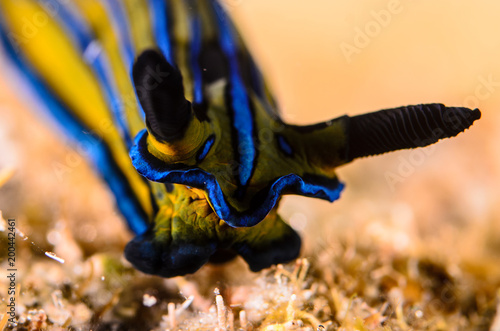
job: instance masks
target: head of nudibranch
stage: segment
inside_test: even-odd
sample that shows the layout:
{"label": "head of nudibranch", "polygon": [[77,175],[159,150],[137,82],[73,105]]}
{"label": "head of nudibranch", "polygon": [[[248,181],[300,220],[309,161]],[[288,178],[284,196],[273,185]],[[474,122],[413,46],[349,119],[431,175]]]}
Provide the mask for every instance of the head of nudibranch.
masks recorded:
{"label": "head of nudibranch", "polygon": [[[454,136],[466,129],[480,117],[480,111],[457,107],[446,107],[441,104],[428,104],[388,109],[353,117],[343,116],[326,122],[305,126],[288,125],[281,120],[272,109],[239,80],[231,78],[214,83],[206,90],[206,105],[194,105],[185,98],[181,73],[157,51],[151,50],[144,53],[138,58],[134,67],[134,82],[142,92],[138,97],[145,113],[147,128],[137,136],[135,146],[131,153],[134,166],[143,176],[153,181],[181,184],[202,190],[216,215],[232,227],[251,227],[259,223],[275,207],[282,194],[294,194],[334,201],[338,198],[343,187],[335,173],[335,168],[356,158],[408,148],[427,146],[441,139]],[[165,78],[154,88],[147,89],[147,67],[160,68]]]}
{"label": "head of nudibranch", "polygon": [[[131,152],[132,162],[138,172],[151,181],[165,183],[172,187],[172,191],[152,221],[150,228],[127,245],[125,255],[139,269],[147,273],[170,277],[194,272],[209,261],[225,261],[237,255],[243,256],[253,272],[274,264],[293,260],[300,252],[300,238],[290,226],[283,222],[276,211],[280,197],[285,194],[294,194],[335,201],[344,187],[335,174],[336,168],[357,158],[403,149],[427,146],[445,138],[452,137],[470,127],[474,121],[480,118],[480,111],[457,107],[446,107],[441,104],[428,104],[388,109],[356,116],[344,116],[313,125],[299,126],[286,124],[279,117],[271,99],[258,93],[235,74],[227,74],[203,87],[203,104],[185,98],[183,78],[179,69],[156,50],[147,50],[138,57],[133,68],[133,79],[141,106],[145,114],[146,129],[138,134]],[[160,79],[151,84],[151,68],[161,73]]]}

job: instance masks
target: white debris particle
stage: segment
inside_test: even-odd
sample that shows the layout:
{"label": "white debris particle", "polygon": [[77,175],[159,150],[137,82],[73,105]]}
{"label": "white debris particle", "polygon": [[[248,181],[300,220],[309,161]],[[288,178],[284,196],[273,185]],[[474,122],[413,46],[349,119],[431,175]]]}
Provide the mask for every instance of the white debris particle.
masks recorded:
{"label": "white debris particle", "polygon": [[62,264],[66,263],[65,262],[65,260],[57,256],[55,253],[46,251],[45,254],[48,257],[55,260],[56,261]]}
{"label": "white debris particle", "polygon": [[155,296],[152,296],[148,294],[144,294],[143,297],[143,305],[147,307],[151,307],[157,303],[157,300]]}

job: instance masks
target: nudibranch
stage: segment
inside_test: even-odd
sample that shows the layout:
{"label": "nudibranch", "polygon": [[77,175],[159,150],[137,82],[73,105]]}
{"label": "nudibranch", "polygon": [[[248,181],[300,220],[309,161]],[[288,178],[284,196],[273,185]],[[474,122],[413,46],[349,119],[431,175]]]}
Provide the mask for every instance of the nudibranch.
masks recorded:
{"label": "nudibranch", "polygon": [[[464,131],[480,118],[480,110],[434,104],[427,104],[388,109],[356,116],[344,116],[314,125],[300,126],[283,123],[269,88],[221,5],[213,0],[82,0],[66,1],[0,0],[0,43],[7,57],[19,70],[66,132],[76,143],[86,146],[86,155],[114,194],[118,208],[136,236],[126,245],[125,256],[138,269],[146,273],[169,277],[192,273],[208,262],[224,262],[240,254],[253,271],[295,259],[300,253],[301,240],[297,233],[279,217],[277,207],[282,195],[293,194],[333,201],[338,199],[343,186],[335,174],[335,168],[359,158],[402,149],[426,146]],[[29,38],[25,38],[26,18],[44,18],[44,24]]]}

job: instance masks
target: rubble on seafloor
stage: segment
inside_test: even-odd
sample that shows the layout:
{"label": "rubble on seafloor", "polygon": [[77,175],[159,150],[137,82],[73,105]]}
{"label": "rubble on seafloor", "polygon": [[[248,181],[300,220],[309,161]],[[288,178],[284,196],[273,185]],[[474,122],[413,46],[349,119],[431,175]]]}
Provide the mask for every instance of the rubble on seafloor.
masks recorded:
{"label": "rubble on seafloor", "polygon": [[[467,330],[480,329],[496,331],[500,318],[497,309],[500,300],[499,283],[483,282],[486,277],[499,272],[498,267],[477,261],[475,270],[468,272],[456,266],[424,258],[397,255],[381,256],[388,253],[379,247],[340,241],[322,249],[309,259],[300,259],[287,265],[279,265],[256,274],[250,274],[241,261],[232,262],[228,267],[205,267],[199,276],[179,277],[172,279],[163,279],[138,273],[117,254],[95,254],[87,258],[61,262],[38,252],[28,238],[18,245],[18,252],[23,254],[17,264],[18,274],[16,293],[16,327],[6,322],[8,315],[1,315],[0,330],[236,330]],[[245,274],[250,280],[242,284],[218,283],[205,284],[196,277],[209,277],[217,279],[217,274],[232,271]],[[0,239],[5,240],[6,225],[4,219]],[[2,290],[3,312],[8,298]],[[2,276],[2,288],[8,286],[7,279]],[[6,269],[5,256],[2,256],[2,267]]]}

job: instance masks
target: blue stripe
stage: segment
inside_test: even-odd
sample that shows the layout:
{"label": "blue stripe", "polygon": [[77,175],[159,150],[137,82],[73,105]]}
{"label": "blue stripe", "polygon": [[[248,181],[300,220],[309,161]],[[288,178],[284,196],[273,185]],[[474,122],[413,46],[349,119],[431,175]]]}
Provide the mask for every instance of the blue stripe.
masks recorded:
{"label": "blue stripe", "polygon": [[191,34],[192,32],[191,41],[190,58],[191,70],[193,78],[193,87],[194,103],[199,104],[203,103],[203,95],[202,76],[202,72],[199,63],[199,56],[201,49],[201,22],[199,16],[192,16],[191,19]]}
{"label": "blue stripe", "polygon": [[34,88],[53,116],[60,124],[60,126],[75,143],[88,147],[87,149],[88,157],[104,179],[108,184],[115,197],[119,209],[124,216],[130,229],[136,234],[140,234],[145,232],[148,226],[147,216],[141,207],[127,181],[116,165],[106,144],[98,138],[88,134],[89,130],[81,124],[51,92],[47,88],[42,81],[33,71],[9,41],[7,37],[8,33],[2,23],[0,25],[0,39],[1,43],[5,48],[7,57],[17,66],[20,71]]}
{"label": "blue stripe", "polygon": [[67,28],[66,32],[69,32],[74,42],[76,42],[78,48],[85,50],[92,41],[91,32],[84,19],[78,15],[78,11],[71,2],[65,1],[64,5],[59,0],[45,0],[41,3],[51,15],[51,17]]}
{"label": "blue stripe", "polygon": [[119,37],[119,44],[122,55],[124,62],[127,67],[128,72],[131,72],[135,56],[135,49],[132,40],[130,24],[124,8],[121,2],[117,0],[104,0],[108,16],[116,23],[115,32]]}
{"label": "blue stripe", "polygon": [[153,30],[156,40],[158,46],[169,63],[173,65],[174,64],[174,60],[170,35],[168,18],[167,13],[167,9],[168,11],[166,0],[149,0],[150,8],[150,14],[152,18],[153,23]]}
{"label": "blue stripe", "polygon": [[[130,78],[130,81],[133,82],[132,72],[135,59],[136,50],[131,32],[131,24],[122,2],[118,0],[103,0],[107,3],[106,9],[108,13],[108,17],[111,17],[116,24],[115,33],[120,36],[119,45],[123,60]],[[139,109],[139,115],[145,122],[145,114],[139,101],[136,94],[135,87],[134,90],[134,99],[133,101]],[[125,105],[130,102],[129,96],[125,96],[124,101]],[[132,137],[130,137],[130,142],[132,141]]]}
{"label": "blue stripe", "polygon": [[[120,53],[122,54],[123,62],[131,80],[131,83],[133,80],[132,75],[132,71],[135,59],[135,53],[136,51],[132,39],[130,23],[123,4],[117,0],[105,0],[105,7],[108,15],[116,25],[114,27],[115,33],[119,36],[118,41],[119,41]],[[123,98],[124,107],[131,102],[135,103],[139,110],[139,115],[144,122],[145,119],[144,112],[140,103],[139,104],[134,88],[134,99],[130,100],[128,95]],[[132,144],[132,137],[128,136],[127,144]]]}
{"label": "blue stripe", "polygon": [[84,20],[78,14],[65,7],[68,4],[60,5],[57,17],[64,27],[64,30],[78,40],[78,44],[86,62],[93,68],[104,94],[107,104],[113,115],[114,120],[119,131],[125,142],[128,150],[133,142],[124,114],[124,104],[116,86],[111,68],[108,59],[102,50],[100,44],[93,34],[87,29],[85,29],[78,24],[73,23]]}
{"label": "blue stripe", "polygon": [[249,106],[249,102],[245,87],[240,75],[237,54],[237,50],[235,46],[234,30],[228,18],[220,5],[216,2],[212,1],[213,6],[216,14],[218,23],[221,48],[228,58],[229,64],[231,89],[230,92],[234,114],[233,124],[236,130],[238,142],[235,144],[239,149],[238,153],[240,157],[240,164],[239,179],[241,185],[247,185],[252,174],[256,155],[256,150],[253,139],[254,125],[253,116]]}
{"label": "blue stripe", "polygon": [[121,135],[125,142],[127,148],[128,150],[132,146],[133,142],[128,125],[126,121],[125,111],[124,109],[125,105],[115,85],[113,74],[110,67],[108,59],[102,51],[94,63],[89,63],[94,69],[101,84],[104,89],[105,94],[108,104]]}
{"label": "blue stripe", "polygon": [[197,161],[198,163],[202,161],[206,157],[209,152],[215,141],[215,137],[216,136],[212,135],[205,141],[203,148],[200,149],[201,152],[197,156]]}
{"label": "blue stripe", "polygon": [[277,135],[278,143],[280,149],[288,156],[292,156],[293,154],[293,149],[284,136],[280,135]]}

